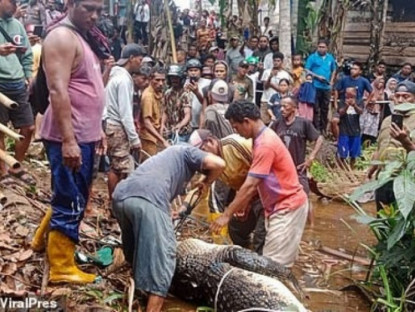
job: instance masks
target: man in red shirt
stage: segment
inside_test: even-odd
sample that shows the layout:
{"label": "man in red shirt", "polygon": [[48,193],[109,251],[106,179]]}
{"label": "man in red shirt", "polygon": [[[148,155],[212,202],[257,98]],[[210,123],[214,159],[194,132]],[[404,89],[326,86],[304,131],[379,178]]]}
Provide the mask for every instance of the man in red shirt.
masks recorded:
{"label": "man in red shirt", "polygon": [[306,222],[308,210],[308,203],[307,196],[299,182],[295,165],[289,152],[279,137],[270,129],[266,127],[260,118],[260,112],[255,104],[245,101],[238,101],[230,105],[225,115],[235,130],[243,137],[253,139],[253,160],[247,177],[232,203],[228,207],[221,217],[212,223],[211,228],[215,233],[228,223],[234,213],[244,210],[258,192],[265,210],[266,224],[267,229],[263,254],[284,265],[289,267],[293,265],[298,252],[298,248]]}

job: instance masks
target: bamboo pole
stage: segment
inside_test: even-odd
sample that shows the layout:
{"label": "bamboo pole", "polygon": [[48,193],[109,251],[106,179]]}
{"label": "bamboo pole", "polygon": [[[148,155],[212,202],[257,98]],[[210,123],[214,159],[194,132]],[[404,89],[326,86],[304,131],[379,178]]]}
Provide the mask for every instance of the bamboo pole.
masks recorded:
{"label": "bamboo pole", "polygon": [[15,132],[6,126],[0,123],[0,132],[4,133],[5,134],[13,139],[17,141],[20,141],[21,139],[25,139],[23,138],[25,137]]}
{"label": "bamboo pole", "polygon": [[0,149],[0,160],[6,163],[9,167],[13,169],[17,169],[21,168],[21,166],[19,162],[13,157],[8,154],[4,151]]}
{"label": "bamboo pole", "polygon": [[165,8],[166,15],[169,29],[170,37],[172,52],[173,63],[177,63],[178,62],[177,59],[176,46],[173,28],[171,16],[171,13],[169,7],[168,0],[164,0]]}
{"label": "bamboo pole", "polygon": [[13,101],[5,95],[4,94],[0,92],[0,104],[1,104],[7,108],[10,109],[16,109],[19,105],[15,102]]}

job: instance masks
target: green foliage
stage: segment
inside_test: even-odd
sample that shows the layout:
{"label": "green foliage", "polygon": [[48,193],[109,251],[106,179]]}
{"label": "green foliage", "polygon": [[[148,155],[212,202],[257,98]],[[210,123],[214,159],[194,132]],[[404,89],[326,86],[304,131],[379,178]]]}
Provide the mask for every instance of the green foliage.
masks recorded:
{"label": "green foliage", "polygon": [[13,150],[14,152],[15,146],[15,140],[9,137],[6,137],[6,145],[5,143],[6,151],[12,152]]}
{"label": "green foliage", "polygon": [[355,169],[359,170],[363,170],[366,171],[372,163],[371,159],[373,154],[377,149],[377,145],[373,144],[374,145],[368,145],[363,148],[361,157],[357,158],[356,161],[355,165]]}
{"label": "green foliage", "polygon": [[[406,311],[413,311],[415,306],[408,307],[408,301],[413,301],[413,295],[406,298],[406,289],[415,278],[415,162],[415,152],[411,152],[406,156],[399,157],[394,161],[386,163],[378,176],[378,180],[370,182],[357,189],[349,198],[359,215],[356,219],[364,224],[368,224],[377,239],[377,243],[372,249],[372,254],[377,264],[373,267],[370,279],[367,283],[376,289],[377,297],[374,307],[393,312]],[[378,214],[376,218],[367,215],[354,201],[367,191],[374,190],[388,183],[393,183],[393,191],[397,202],[383,208]],[[373,286],[381,284],[381,288]]]}
{"label": "green foliage", "polygon": [[321,164],[321,163],[317,161],[313,161],[313,162],[310,168],[310,172],[314,180],[318,182],[322,182],[323,183],[327,181],[329,174],[329,173],[326,167]]}

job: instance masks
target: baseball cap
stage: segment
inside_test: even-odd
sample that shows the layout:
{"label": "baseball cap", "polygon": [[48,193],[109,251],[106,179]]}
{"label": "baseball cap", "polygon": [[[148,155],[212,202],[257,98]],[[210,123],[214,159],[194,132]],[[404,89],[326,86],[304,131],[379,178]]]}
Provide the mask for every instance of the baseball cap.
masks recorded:
{"label": "baseball cap", "polygon": [[232,35],[230,39],[233,40],[240,40],[240,37],[235,35],[233,37]]}
{"label": "baseball cap", "polygon": [[203,144],[206,139],[210,136],[211,136],[211,132],[209,130],[203,129],[198,129],[193,132],[189,138],[188,143],[193,146],[197,148],[200,148]]}
{"label": "baseball cap", "polygon": [[228,93],[229,89],[228,85],[224,80],[218,79],[219,80],[215,81],[210,91],[211,91],[211,93],[213,100],[221,102],[228,102],[229,98],[229,94]]}
{"label": "baseball cap", "polygon": [[406,81],[401,82],[398,84],[396,89],[395,92],[408,92],[412,94],[415,94],[415,83],[412,82],[408,80],[404,80]]}
{"label": "baseball cap", "polygon": [[128,61],[131,56],[135,57],[138,56],[142,56],[146,55],[146,51],[143,47],[139,45],[134,43],[130,43],[125,46],[122,50],[121,54],[121,58],[117,61],[117,65],[124,66]]}
{"label": "baseball cap", "polygon": [[142,61],[142,63],[151,63],[150,65],[154,66],[155,64],[155,62],[152,57],[148,56],[145,56]]}
{"label": "baseball cap", "polygon": [[239,67],[249,67],[249,63],[245,60],[241,60],[243,61],[241,61],[240,60]]}
{"label": "baseball cap", "polygon": [[215,46],[214,46],[210,48],[209,51],[210,52],[217,50],[219,50],[219,47]]}
{"label": "baseball cap", "polygon": [[251,57],[249,57],[245,60],[249,63],[247,64],[253,65],[257,65],[259,61],[259,57],[249,56]]}

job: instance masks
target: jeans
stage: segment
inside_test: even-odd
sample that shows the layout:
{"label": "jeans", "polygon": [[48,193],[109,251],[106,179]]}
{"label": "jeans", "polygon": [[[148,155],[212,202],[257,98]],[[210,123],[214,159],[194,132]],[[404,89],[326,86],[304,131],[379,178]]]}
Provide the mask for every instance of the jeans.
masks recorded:
{"label": "jeans", "polygon": [[134,21],[134,40],[137,43],[139,39],[143,45],[147,45],[148,41],[147,27],[147,23],[146,22],[142,22]]}
{"label": "jeans", "polygon": [[62,148],[62,144],[57,142],[44,141],[44,143],[51,170],[52,190],[53,192],[51,201],[52,211],[52,215],[50,223],[50,229],[59,231],[77,243],[79,240],[79,227],[80,223],[83,218],[85,208],[88,201],[90,187],[93,179],[93,174],[95,154],[95,142],[92,143],[78,144],[81,150],[82,160],[82,165],[78,171],[73,170],[63,165]]}

